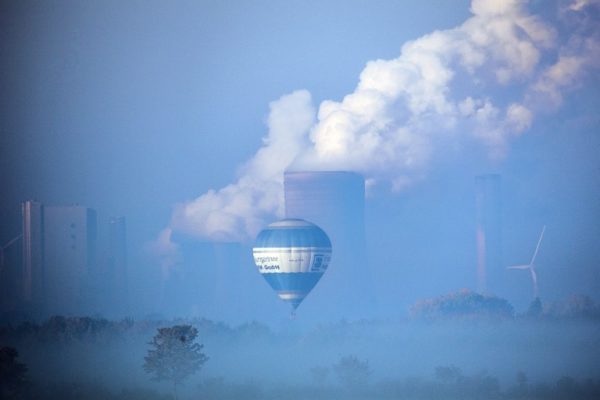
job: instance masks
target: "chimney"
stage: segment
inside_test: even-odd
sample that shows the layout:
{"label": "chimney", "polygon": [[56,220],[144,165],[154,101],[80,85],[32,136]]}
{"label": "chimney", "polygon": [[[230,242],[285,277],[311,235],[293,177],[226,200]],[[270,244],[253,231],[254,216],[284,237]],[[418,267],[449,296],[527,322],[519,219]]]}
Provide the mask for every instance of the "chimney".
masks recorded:
{"label": "chimney", "polygon": [[502,256],[501,248],[502,244],[501,231],[501,177],[497,174],[486,174],[475,177],[476,223],[477,267],[477,289],[479,293],[493,293],[497,294],[498,290],[501,286],[501,280],[503,275]]}

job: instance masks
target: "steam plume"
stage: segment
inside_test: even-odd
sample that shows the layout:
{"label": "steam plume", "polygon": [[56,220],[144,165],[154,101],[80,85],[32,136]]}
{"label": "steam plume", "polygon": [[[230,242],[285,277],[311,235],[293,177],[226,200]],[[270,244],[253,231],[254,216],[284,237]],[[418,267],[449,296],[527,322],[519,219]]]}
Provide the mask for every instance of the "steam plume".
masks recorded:
{"label": "steam plume", "polygon": [[559,17],[552,25],[539,17],[528,13],[525,0],[473,0],[471,6],[472,16],[457,28],[433,32],[403,45],[399,57],[389,60],[369,61],[361,74],[357,88],[340,101],[325,100],[320,104],[316,113],[307,90],[296,91],[271,103],[267,135],[262,146],[241,170],[238,181],[216,191],[211,190],[195,199],[175,206],[169,229],[183,232],[203,239],[240,240],[251,238],[273,217],[283,215],[283,171],[289,168],[321,170],[342,169],[362,172],[371,184],[388,183],[392,190],[399,190],[422,175],[441,146],[466,140],[478,140],[493,159],[500,159],[507,153],[511,139],[530,129],[536,114],[560,106],[565,92],[581,83],[587,73],[598,66],[600,51],[597,21],[593,21],[598,0],[578,0],[560,10]]}
{"label": "steam plume", "polygon": [[269,128],[267,137],[263,139],[263,145],[256,153],[253,158],[242,167],[238,181],[216,191],[211,190],[192,201],[176,205],[171,222],[172,229],[181,231],[194,236],[217,240],[241,240],[258,232],[264,225],[265,219],[283,215],[283,171],[291,164],[295,157],[308,146],[306,133],[314,123],[315,111],[308,91],[302,90],[284,96],[270,104],[270,112],[267,123]]}

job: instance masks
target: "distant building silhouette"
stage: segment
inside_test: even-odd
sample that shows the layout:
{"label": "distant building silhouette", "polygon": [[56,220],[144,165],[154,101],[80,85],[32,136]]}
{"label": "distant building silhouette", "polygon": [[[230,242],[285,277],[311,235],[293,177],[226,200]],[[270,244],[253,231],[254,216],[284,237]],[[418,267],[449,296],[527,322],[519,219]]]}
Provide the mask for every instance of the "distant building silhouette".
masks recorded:
{"label": "distant building silhouette", "polygon": [[240,309],[239,304],[232,304],[232,300],[242,292],[242,283],[245,279],[247,274],[254,274],[254,269],[251,264],[248,269],[241,267],[248,265],[243,262],[248,260],[242,256],[245,254],[240,243],[231,243],[217,242],[212,244],[212,257],[214,260],[215,270],[215,282],[213,298],[214,302],[212,319],[227,318],[231,319]]}
{"label": "distant building silhouette", "polygon": [[364,179],[360,174],[344,171],[289,171],[284,174],[285,210],[286,218],[301,218],[316,224],[328,234],[332,243],[332,261],[326,273],[299,309],[300,313],[314,304],[315,309],[310,313],[321,314],[327,313],[331,317],[361,317],[373,314],[374,298],[371,273],[366,254],[364,211],[365,207],[365,188]]}
{"label": "distant building silhouette", "polygon": [[476,231],[477,261],[477,288],[480,293],[492,293],[499,294],[503,285],[504,269],[502,262],[502,235],[501,212],[501,176],[496,174],[487,174],[475,176]]}
{"label": "distant building silhouette", "polygon": [[220,320],[230,320],[239,314],[242,306],[239,302],[250,302],[252,298],[248,293],[247,286],[241,284],[245,279],[247,274],[255,275],[254,266],[245,265],[243,259],[244,252],[240,243],[232,242],[214,242],[200,241],[191,236],[177,232],[172,235],[171,239],[177,246],[179,254],[176,261],[163,271],[161,301],[161,311],[167,315],[179,316],[190,315]]}
{"label": "distant building silhouette", "polygon": [[108,245],[100,258],[97,253],[97,215],[95,210],[82,206],[49,206],[37,201],[28,200],[21,203],[22,217],[22,232],[0,247],[0,313],[25,316],[32,318],[43,318],[53,315],[98,314],[114,316],[129,315],[127,252],[127,234],[125,217],[116,217],[109,220],[108,229]]}
{"label": "distant building silhouette", "polygon": [[44,304],[46,313],[51,314],[59,313],[63,314],[74,314],[84,312],[87,298],[86,285],[88,274],[96,265],[97,218],[95,210],[80,206],[44,206],[44,262],[46,297]]}
{"label": "distant building silhouette", "polygon": [[163,270],[160,311],[166,315],[179,316],[191,315],[193,309],[203,305],[211,304],[211,297],[207,291],[214,287],[214,271],[211,264],[206,262],[208,257],[210,244],[197,241],[192,237],[174,232],[171,239],[177,246],[180,255],[175,262]]}

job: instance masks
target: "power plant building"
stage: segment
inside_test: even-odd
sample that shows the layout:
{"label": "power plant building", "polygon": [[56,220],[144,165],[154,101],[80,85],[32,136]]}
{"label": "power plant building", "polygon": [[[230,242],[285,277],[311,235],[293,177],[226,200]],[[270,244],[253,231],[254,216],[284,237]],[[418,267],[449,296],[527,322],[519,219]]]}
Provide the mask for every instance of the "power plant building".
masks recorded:
{"label": "power plant building", "polygon": [[85,282],[88,272],[95,267],[96,259],[97,216],[94,210],[81,206],[45,206],[44,211],[44,251],[46,300],[45,304],[46,312],[50,314],[59,313],[73,314],[81,312],[86,299]]}
{"label": "power plant building", "polygon": [[85,311],[87,296],[85,289],[89,271],[96,265],[96,248],[97,224],[96,211],[82,206],[48,206],[36,201],[24,201],[22,205],[22,258],[20,294],[20,309],[34,311],[37,316],[46,316],[56,314],[77,314]]}
{"label": "power plant building", "polygon": [[[37,201],[29,200],[21,203],[21,232],[0,247],[0,313],[10,312],[35,318],[45,318],[52,315],[75,315],[99,313],[119,316],[130,312],[128,294],[127,229],[125,217],[113,217],[108,222],[108,236],[98,239],[96,210],[83,206],[49,206]],[[104,251],[99,255],[97,251],[99,241]]]}
{"label": "power plant building", "polygon": [[310,308],[312,303],[322,305],[313,311],[316,314],[328,312],[330,317],[360,317],[369,315],[374,304],[374,296],[366,252],[365,227],[365,187],[364,178],[358,173],[343,171],[289,171],[284,174],[285,213],[287,218],[300,218],[316,224],[326,232],[332,242],[332,255],[331,262],[326,273],[302,305],[300,310]]}

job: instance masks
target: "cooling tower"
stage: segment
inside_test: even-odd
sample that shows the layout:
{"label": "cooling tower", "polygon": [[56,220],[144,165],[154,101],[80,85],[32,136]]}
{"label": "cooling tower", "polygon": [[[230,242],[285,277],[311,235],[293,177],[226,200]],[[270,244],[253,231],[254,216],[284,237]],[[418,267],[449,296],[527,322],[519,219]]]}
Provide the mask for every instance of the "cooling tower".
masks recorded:
{"label": "cooling tower", "polygon": [[504,269],[502,264],[501,211],[501,176],[496,174],[488,174],[475,177],[476,207],[476,234],[477,256],[477,284],[479,293],[490,293],[499,294],[503,285]]}
{"label": "cooling tower", "polygon": [[331,318],[352,317],[350,318],[367,317],[373,314],[374,296],[371,281],[371,272],[367,264],[364,215],[365,203],[365,191],[364,178],[355,172],[308,172],[286,172],[284,176],[285,210],[287,218],[301,218],[316,224],[324,230],[331,239],[332,247],[332,259],[327,272],[301,307],[299,313],[314,313]]}

